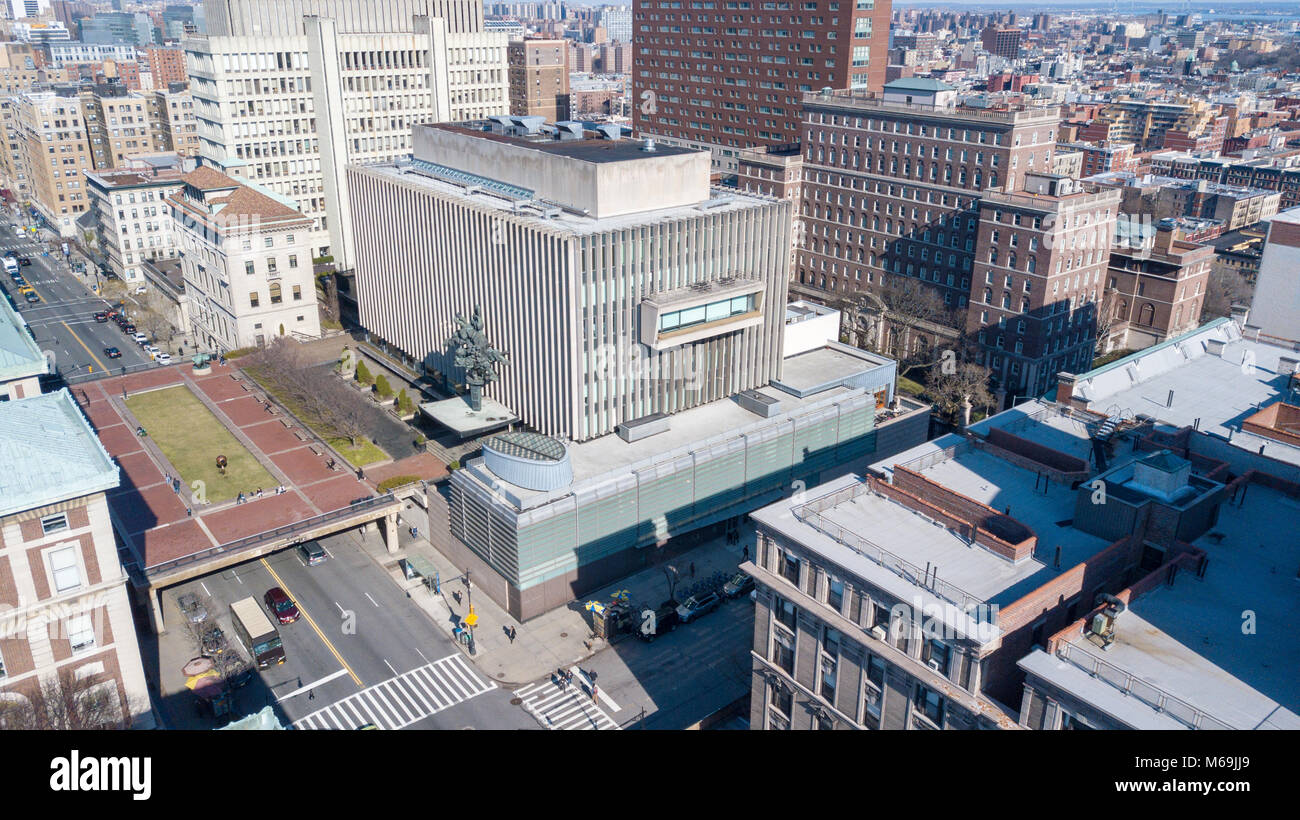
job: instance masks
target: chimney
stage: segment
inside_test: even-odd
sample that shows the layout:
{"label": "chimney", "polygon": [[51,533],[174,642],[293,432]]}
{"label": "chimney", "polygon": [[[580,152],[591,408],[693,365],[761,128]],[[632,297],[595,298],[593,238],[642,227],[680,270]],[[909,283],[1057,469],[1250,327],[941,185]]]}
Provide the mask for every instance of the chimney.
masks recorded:
{"label": "chimney", "polygon": [[1282,356],[1279,360],[1277,371],[1280,375],[1290,375],[1297,373],[1297,365],[1300,365],[1300,360],[1292,357]]}
{"label": "chimney", "polygon": [[1078,379],[1077,375],[1065,372],[1059,372],[1057,378],[1058,380],[1055,401],[1060,404],[1069,405],[1072,403],[1073,395],[1073,391]]}
{"label": "chimney", "polygon": [[1154,241],[1153,248],[1153,252],[1165,256],[1169,255],[1173,243],[1183,237],[1183,232],[1176,226],[1169,225],[1158,227]]}
{"label": "chimney", "polygon": [[1243,328],[1246,324],[1250,310],[1249,306],[1242,304],[1233,304],[1230,308],[1230,313],[1232,320],[1239,328]]}

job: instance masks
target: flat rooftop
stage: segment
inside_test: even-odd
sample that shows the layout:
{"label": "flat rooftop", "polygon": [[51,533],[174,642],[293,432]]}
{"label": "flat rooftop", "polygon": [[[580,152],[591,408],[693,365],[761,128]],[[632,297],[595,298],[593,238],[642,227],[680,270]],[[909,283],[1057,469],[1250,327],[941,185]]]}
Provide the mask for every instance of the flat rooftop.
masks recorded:
{"label": "flat rooftop", "polygon": [[[1262,445],[1265,455],[1300,466],[1300,448],[1242,431],[1240,422],[1262,407],[1286,398],[1287,375],[1278,372],[1280,357],[1300,357],[1295,351],[1242,338],[1239,328],[1228,319],[1222,319],[1077,377],[1073,396],[1087,400],[1089,410],[1109,414],[1129,409],[1135,414],[1145,414],[1177,429],[1199,423],[1199,430],[1230,440],[1233,445],[1257,453]],[[1220,356],[1208,351],[1208,341],[1225,342]]]}
{"label": "flat rooftop", "polygon": [[510,214],[516,218],[528,221],[540,229],[562,230],[581,235],[685,219],[702,214],[724,213],[758,206],[772,202],[768,198],[731,189],[715,187],[710,189],[708,199],[699,203],[661,208],[599,218],[557,208],[547,215],[517,199],[492,193],[484,189],[421,173],[415,165],[403,164],[365,166],[362,170],[434,192],[443,196],[459,199],[475,206]]}
{"label": "flat rooftop", "polygon": [[998,428],[1019,437],[1087,461],[1091,457],[1092,447],[1090,437],[1093,430],[1101,422],[1081,419],[1078,415],[1065,412],[1055,403],[1039,399],[1033,399],[971,425],[969,430],[985,438],[991,429]]}
{"label": "flat rooftop", "polygon": [[118,470],[66,388],[56,392],[0,403],[0,515],[7,515],[117,487],[120,479]]}
{"label": "flat rooftop", "polygon": [[706,448],[710,443],[731,440],[743,429],[772,424],[782,416],[853,395],[859,391],[844,387],[837,387],[801,399],[771,386],[764,386],[754,391],[780,402],[780,412],[770,419],[765,419],[746,409],[730,397],[670,415],[668,430],[629,443],[614,433],[579,443],[566,442],[573,473],[573,483],[561,490],[537,491],[514,485],[491,473],[497,484],[518,502],[520,509],[531,508],[575,492],[585,483],[595,486],[607,475],[611,480],[628,474],[635,467],[646,466],[669,459],[674,453]]}
{"label": "flat rooftop", "polygon": [[591,163],[603,163],[642,160],[654,157],[698,153],[699,149],[687,148],[655,143],[652,151],[644,151],[645,141],[631,138],[608,139],[597,136],[590,131],[582,138],[559,140],[548,134],[517,136],[492,133],[475,126],[478,122],[464,123],[429,123],[428,127],[462,134]]}
{"label": "flat rooftop", "polygon": [[[1297,616],[1296,559],[1300,552],[1295,535],[1300,526],[1300,501],[1258,484],[1250,484],[1241,508],[1225,503],[1215,526],[1194,544],[1206,552],[1210,560],[1203,580],[1181,571],[1173,585],[1161,585],[1130,602],[1129,608],[1117,617],[1114,643],[1104,651],[1080,635],[1071,638],[1070,656],[1079,650],[1136,677],[1140,683],[1172,695],[1233,729],[1300,729],[1300,643],[1292,635]],[[1094,678],[1070,660],[1043,655],[1021,664],[1093,705],[1138,728],[1186,728],[1105,680],[1118,674]],[[1243,610],[1253,611],[1257,633],[1243,633]],[[1147,698],[1153,693],[1138,686],[1133,691]]]}
{"label": "flat rooftop", "polygon": [[840,382],[855,375],[860,374],[879,368],[889,367],[892,361],[855,348],[824,346],[788,357],[783,360],[782,375],[777,381],[801,394],[816,390],[820,387]]}

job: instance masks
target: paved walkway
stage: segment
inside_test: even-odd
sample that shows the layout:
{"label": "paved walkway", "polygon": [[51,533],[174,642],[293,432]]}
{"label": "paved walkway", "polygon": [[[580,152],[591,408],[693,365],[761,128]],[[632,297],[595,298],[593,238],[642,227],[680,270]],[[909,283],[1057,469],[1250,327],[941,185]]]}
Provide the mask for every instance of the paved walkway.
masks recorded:
{"label": "paved walkway", "polygon": [[[309,433],[268,408],[259,389],[244,379],[232,380],[233,367],[213,365],[211,374],[194,375],[188,363],[80,384],[74,391],[99,438],[122,470],[123,481],[108,497],[116,518],[125,528],[144,568],[345,506],[356,499],[373,495],[372,489],[345,469],[329,470],[327,449]],[[289,492],[276,496],[273,487],[263,487],[264,495],[241,505],[233,501],[205,505],[196,503],[183,483],[179,494],[169,481],[179,474],[152,441],[135,436],[136,422],[123,403],[122,394],[182,385],[187,387]]]}

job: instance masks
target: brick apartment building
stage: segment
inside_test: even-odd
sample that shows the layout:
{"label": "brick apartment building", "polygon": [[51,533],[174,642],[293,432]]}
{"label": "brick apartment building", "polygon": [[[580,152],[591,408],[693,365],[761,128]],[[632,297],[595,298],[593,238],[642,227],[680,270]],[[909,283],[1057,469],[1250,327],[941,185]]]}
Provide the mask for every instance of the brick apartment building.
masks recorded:
{"label": "brick apartment building", "polygon": [[1098,349],[1102,352],[1126,349],[1143,349],[1192,329],[1198,325],[1215,254],[1215,247],[1184,241],[1180,228],[1171,220],[1161,225],[1150,240],[1137,243],[1137,247],[1127,247],[1118,243],[1112,248],[1107,273],[1106,293],[1099,322],[1102,335]]}
{"label": "brick apartment building", "polygon": [[1120,143],[1103,142],[1095,143],[1058,143],[1058,150],[1065,151],[1075,150],[1082,153],[1082,166],[1080,170],[1081,177],[1117,171],[1131,172],[1137,170],[1138,162],[1134,154],[1135,146],[1132,142]]}
{"label": "brick apartment building", "polygon": [[173,83],[188,83],[188,76],[186,71],[184,50],[177,47],[147,47],[142,50],[143,57],[148,64],[152,75],[154,88],[166,88]]}
{"label": "brick apartment building", "polygon": [[1120,201],[1118,191],[1085,187],[1076,181],[1045,175],[1027,174],[1022,193],[988,193],[979,204],[979,225],[969,309],[966,314],[966,332],[979,345],[979,363],[991,369],[993,387],[998,397],[1013,404],[1017,397],[1041,395],[1052,385],[1058,372],[1083,370],[1094,356],[1097,314]]}
{"label": "brick apartment building", "polygon": [[[878,345],[900,356],[951,342],[965,326],[964,314],[974,288],[972,274],[979,236],[979,202],[987,193],[1018,190],[1029,173],[1051,169],[1058,107],[1008,102],[993,108],[968,108],[958,103],[953,89],[932,79],[904,79],[888,84],[879,95],[842,92],[806,96],[799,244],[791,290],[802,298],[838,305],[857,304],[862,313],[849,312],[849,320]],[[910,326],[900,332],[879,318],[893,294],[916,288],[934,295],[935,304],[952,314],[946,325]]]}
{"label": "brick apartment building", "polygon": [[510,114],[521,116],[543,116],[548,123],[569,120],[571,115],[567,40],[525,39],[510,42],[507,49],[510,105]]}
{"label": "brick apartment building", "polygon": [[885,81],[892,0],[811,0],[807,2],[762,3],[757,0],[637,0],[634,4],[633,122],[635,133],[674,145],[711,149],[715,170],[734,171],[739,150],[798,142],[801,136],[800,109],[802,94],[828,88],[880,91]]}
{"label": "brick apartment building", "polygon": [[985,51],[1009,60],[1019,59],[1023,34],[1022,30],[1017,27],[991,26],[983,30],[980,38]]}

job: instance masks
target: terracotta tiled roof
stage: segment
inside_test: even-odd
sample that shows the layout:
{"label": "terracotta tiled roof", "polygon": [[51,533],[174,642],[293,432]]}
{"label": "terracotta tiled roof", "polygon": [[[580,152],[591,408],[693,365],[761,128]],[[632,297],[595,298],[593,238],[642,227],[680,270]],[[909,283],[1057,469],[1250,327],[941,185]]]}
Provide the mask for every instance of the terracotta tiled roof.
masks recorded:
{"label": "terracotta tiled roof", "polygon": [[[210,218],[218,224],[235,221],[256,219],[262,222],[275,221],[308,220],[300,212],[208,166],[201,166],[182,179],[186,184],[205,192],[205,202],[209,205],[224,206]],[[177,192],[170,199],[179,206],[206,217],[206,208]]]}

